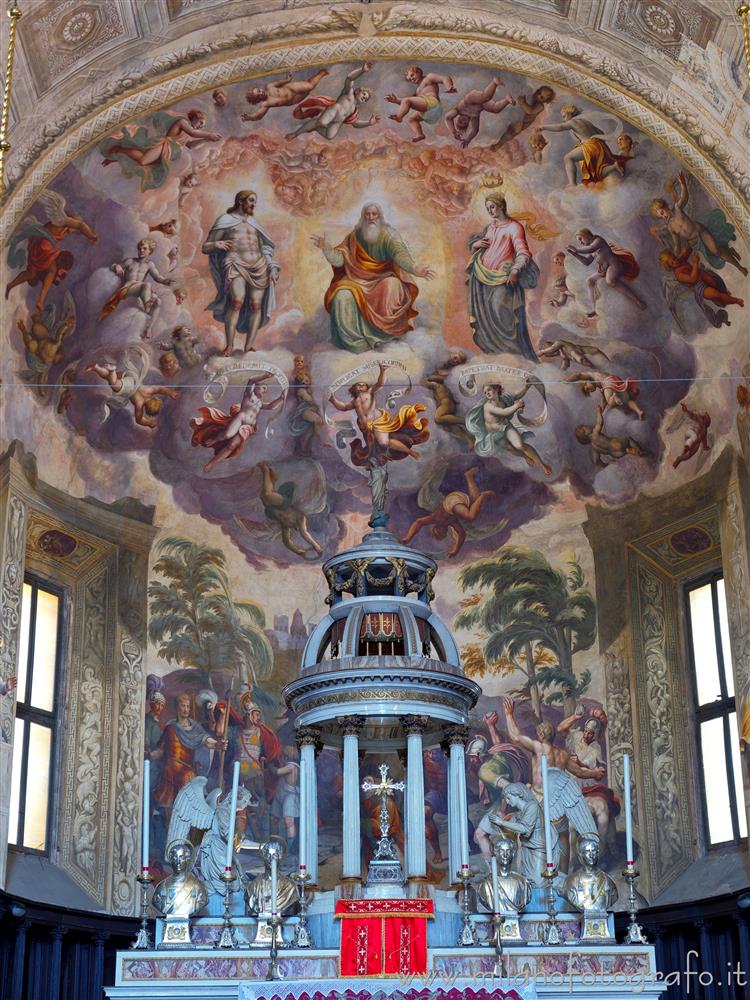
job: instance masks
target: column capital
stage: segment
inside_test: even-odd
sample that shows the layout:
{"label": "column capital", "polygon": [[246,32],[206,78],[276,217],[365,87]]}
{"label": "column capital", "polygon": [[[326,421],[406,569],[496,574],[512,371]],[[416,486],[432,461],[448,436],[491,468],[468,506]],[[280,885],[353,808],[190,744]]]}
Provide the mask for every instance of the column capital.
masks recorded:
{"label": "column capital", "polygon": [[451,728],[446,735],[445,743],[449,747],[455,745],[460,745],[464,748],[468,737],[469,731],[467,726],[459,725]]}
{"label": "column capital", "polygon": [[407,715],[400,718],[401,724],[407,736],[417,735],[421,736],[425,731],[430,721],[428,716],[418,715]]}
{"label": "column capital", "polygon": [[69,928],[63,925],[59,925],[52,928],[50,932],[53,941],[61,941],[64,936],[68,933]]}
{"label": "column capital", "polygon": [[355,715],[349,716],[337,717],[336,721],[341,730],[343,736],[359,736],[365,722],[364,717]]}
{"label": "column capital", "polygon": [[320,732],[317,728],[301,726],[296,729],[296,739],[299,750],[305,745],[312,745],[315,749],[316,754],[321,748]]}

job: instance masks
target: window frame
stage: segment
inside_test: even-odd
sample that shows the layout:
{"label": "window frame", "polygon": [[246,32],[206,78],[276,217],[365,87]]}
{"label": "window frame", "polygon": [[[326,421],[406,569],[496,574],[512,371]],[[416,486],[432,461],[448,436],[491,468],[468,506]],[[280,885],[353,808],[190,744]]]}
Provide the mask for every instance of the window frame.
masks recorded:
{"label": "window frame", "polygon": [[[737,716],[737,704],[736,693],[729,697],[726,684],[726,671],[732,671],[731,650],[724,650],[718,606],[717,582],[725,580],[723,570],[719,567],[682,582],[682,604],[684,608],[687,657],[690,668],[689,688],[692,704],[693,736],[694,750],[698,764],[697,777],[706,852],[724,849],[746,843],[748,838],[740,835],[739,819],[741,804],[737,799],[733,770],[733,746],[728,717],[733,713]],[[731,822],[734,835],[731,839],[715,843],[711,843],[701,733],[701,724],[717,718],[723,719],[724,748]],[[710,584],[713,616],[714,636],[718,667],[721,698],[713,702],[701,706],[699,702],[690,599],[691,592]]]}
{"label": "window frame", "polygon": [[[34,707],[21,698],[21,692],[16,688],[14,719],[20,719],[25,722],[20,761],[19,803],[16,836],[18,843],[8,843],[8,849],[15,852],[48,858],[52,855],[52,837],[56,803],[54,778],[57,764],[59,729],[59,709],[61,700],[65,627],[65,588],[31,571],[24,574],[23,584],[32,586],[32,600],[30,612],[28,646],[25,651],[19,649],[19,657],[27,656],[26,689],[23,693],[23,699],[32,691],[37,595],[40,590],[58,597],[57,633],[54,670],[53,705],[51,712]],[[31,724],[40,725],[51,730],[50,744],[49,781],[44,850],[24,846],[26,792],[28,783],[28,754]]]}

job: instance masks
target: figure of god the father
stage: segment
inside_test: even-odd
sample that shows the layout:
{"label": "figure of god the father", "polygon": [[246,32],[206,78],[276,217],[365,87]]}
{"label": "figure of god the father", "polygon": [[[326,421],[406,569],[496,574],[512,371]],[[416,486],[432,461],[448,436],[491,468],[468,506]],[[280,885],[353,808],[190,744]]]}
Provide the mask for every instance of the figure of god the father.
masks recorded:
{"label": "figure of god the father", "polygon": [[233,352],[235,335],[239,332],[245,334],[245,351],[253,350],[253,344],[259,328],[266,324],[275,306],[275,284],[278,278],[280,266],[274,259],[274,243],[267,232],[253,217],[257,201],[257,194],[249,189],[236,192],[234,204],[216,219],[202,247],[202,252],[208,254],[212,276],[217,292],[216,297],[209,305],[215,319],[224,324],[226,340],[224,354],[228,356]]}
{"label": "figure of god the father", "polygon": [[358,354],[402,336],[413,328],[412,321],[418,314],[413,306],[419,291],[409,276],[431,279],[435,275],[430,267],[418,268],[398,231],[384,220],[382,209],[376,204],[370,203],[363,206],[358,224],[341,243],[334,247],[322,235],[312,235],[312,242],[321,250],[333,269],[333,278],[325,296],[324,304],[331,317],[331,340],[335,346]]}

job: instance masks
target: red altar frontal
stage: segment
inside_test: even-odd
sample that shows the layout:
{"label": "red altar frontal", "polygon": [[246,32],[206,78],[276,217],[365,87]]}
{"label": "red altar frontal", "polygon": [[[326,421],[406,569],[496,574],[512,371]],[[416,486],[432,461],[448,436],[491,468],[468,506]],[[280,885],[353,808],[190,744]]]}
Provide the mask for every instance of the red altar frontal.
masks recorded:
{"label": "red altar frontal", "polygon": [[427,972],[427,920],[434,917],[434,903],[428,899],[358,899],[354,900],[340,900],[336,903],[335,916],[341,919],[340,975],[347,977],[393,977],[421,975]]}

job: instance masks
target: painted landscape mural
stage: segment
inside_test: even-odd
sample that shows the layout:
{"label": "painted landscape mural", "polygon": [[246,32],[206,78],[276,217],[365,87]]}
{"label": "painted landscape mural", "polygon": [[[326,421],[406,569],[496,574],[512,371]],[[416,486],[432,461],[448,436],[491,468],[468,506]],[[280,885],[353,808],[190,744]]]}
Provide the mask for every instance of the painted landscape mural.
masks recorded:
{"label": "painted landscape mural", "polygon": [[[159,866],[175,796],[197,774],[218,788],[240,759],[249,839],[279,833],[296,859],[299,801],[294,725],[279,692],[295,676],[306,635],[325,609],[320,560],[361,539],[369,512],[366,466],[378,448],[390,459],[390,529],[439,560],[436,609],[457,634],[466,672],[483,686],[467,747],[472,853],[489,856],[485,814],[507,781],[534,782],[539,755],[550,746],[583,787],[610,867],[622,862],[616,827],[620,806],[609,772],[606,671],[617,667],[615,654],[600,655],[593,560],[582,526],[586,503],[612,506],[690,483],[735,428],[734,382],[748,357],[745,266],[731,221],[670,152],[609,111],[540,81],[472,66],[392,63],[320,66],[202,93],[120,129],[65,166],[12,236],[7,258],[10,343],[2,368],[10,393],[3,436],[21,439],[56,486],[104,500],[131,495],[157,506],[150,599],[146,753],[153,766],[152,858]],[[340,868],[341,766],[336,752],[319,755],[321,881],[333,883]],[[447,877],[447,762],[437,747],[424,754],[430,879]]]}

